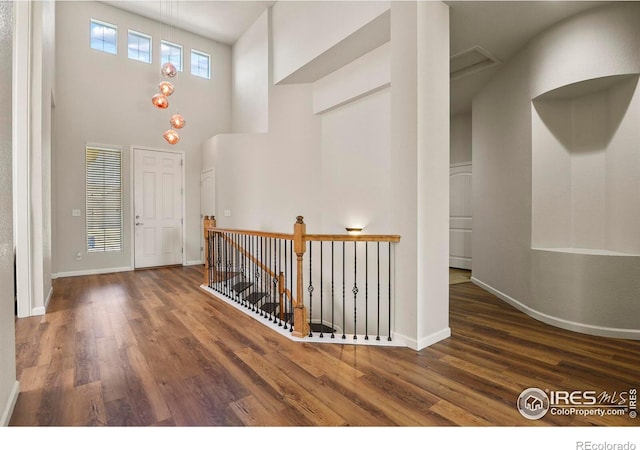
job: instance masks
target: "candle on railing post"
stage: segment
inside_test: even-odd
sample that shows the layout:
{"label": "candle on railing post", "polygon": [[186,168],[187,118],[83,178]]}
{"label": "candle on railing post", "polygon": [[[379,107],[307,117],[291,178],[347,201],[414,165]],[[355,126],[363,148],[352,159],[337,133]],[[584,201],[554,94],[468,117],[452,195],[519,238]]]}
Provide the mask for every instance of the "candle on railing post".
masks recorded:
{"label": "candle on railing post", "polygon": [[306,250],[306,242],[305,238],[306,232],[306,224],[304,224],[302,216],[297,216],[294,226],[294,250],[297,260],[297,274],[296,301],[294,307],[294,322],[295,326],[293,334],[296,337],[306,337],[309,332],[309,325],[306,317],[306,313],[304,305],[303,266],[303,257]]}

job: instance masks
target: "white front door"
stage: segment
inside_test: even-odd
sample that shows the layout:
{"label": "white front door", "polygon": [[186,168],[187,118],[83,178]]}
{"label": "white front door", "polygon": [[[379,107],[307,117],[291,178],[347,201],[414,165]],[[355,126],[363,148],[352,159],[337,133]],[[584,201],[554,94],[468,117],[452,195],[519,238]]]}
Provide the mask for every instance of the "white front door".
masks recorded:
{"label": "white front door", "polygon": [[[202,172],[201,175],[201,220],[206,216],[215,216],[215,180],[214,169],[210,169]],[[204,261],[204,233],[200,233],[201,237],[201,261]],[[202,227],[202,220],[201,225]]]}
{"label": "white front door", "polygon": [[169,265],[182,264],[183,260],[183,205],[182,154],[169,152],[145,150],[134,148],[134,205],[135,227],[135,268],[140,268]]}
{"label": "white front door", "polygon": [[467,164],[455,165],[450,168],[450,267],[471,270],[472,254],[471,256],[472,239],[472,164]]}

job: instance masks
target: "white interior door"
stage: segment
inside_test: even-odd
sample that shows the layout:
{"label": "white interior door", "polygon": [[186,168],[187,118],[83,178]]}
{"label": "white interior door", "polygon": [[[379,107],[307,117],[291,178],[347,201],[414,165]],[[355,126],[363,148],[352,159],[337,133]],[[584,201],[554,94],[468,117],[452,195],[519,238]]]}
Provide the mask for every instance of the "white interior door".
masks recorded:
{"label": "white interior door", "polygon": [[450,170],[450,267],[471,270],[472,256],[471,252],[472,246],[472,164],[468,164],[452,166]]}
{"label": "white interior door", "polygon": [[[201,172],[201,220],[206,216],[215,216],[215,174],[213,169]],[[201,261],[204,261],[204,234],[200,232],[201,238]]]}
{"label": "white interior door", "polygon": [[135,267],[140,268],[179,264],[183,263],[183,200],[182,153],[177,153],[136,149],[134,151],[134,189],[135,241]]}

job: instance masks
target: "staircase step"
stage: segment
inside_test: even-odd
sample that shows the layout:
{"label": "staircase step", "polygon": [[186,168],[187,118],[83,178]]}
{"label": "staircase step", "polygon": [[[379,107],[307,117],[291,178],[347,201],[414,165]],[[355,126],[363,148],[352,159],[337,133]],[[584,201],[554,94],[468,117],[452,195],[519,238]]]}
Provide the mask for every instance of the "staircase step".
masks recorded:
{"label": "staircase step", "polygon": [[241,272],[230,272],[218,271],[216,275],[216,282],[224,282],[232,279],[241,274],[239,273]]}
{"label": "staircase step", "polygon": [[265,297],[268,296],[268,293],[262,292],[254,292],[245,297],[246,301],[251,304],[255,304]]}
{"label": "staircase step", "polygon": [[279,303],[271,302],[269,302],[264,304],[260,307],[261,309],[269,314],[275,314],[279,307]]}
{"label": "staircase step", "polygon": [[253,282],[240,282],[235,284],[232,288],[238,294],[244,291],[250,287],[253,286]]}
{"label": "staircase step", "polygon": [[[272,314],[280,318],[280,314],[278,313],[279,307],[279,303],[272,302],[268,302],[263,304],[260,308],[268,314]],[[286,322],[290,322],[293,318],[293,313],[288,312],[282,314],[282,320]]]}
{"label": "staircase step", "polygon": [[310,328],[312,332],[323,333],[334,333],[335,331],[336,330],[328,326],[323,324],[317,323],[310,323]]}

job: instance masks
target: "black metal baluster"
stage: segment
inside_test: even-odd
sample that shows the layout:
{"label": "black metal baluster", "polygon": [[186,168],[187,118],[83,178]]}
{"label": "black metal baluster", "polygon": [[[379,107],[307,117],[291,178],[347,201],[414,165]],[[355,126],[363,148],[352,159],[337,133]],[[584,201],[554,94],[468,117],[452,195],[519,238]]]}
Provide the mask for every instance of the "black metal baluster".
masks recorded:
{"label": "black metal baluster", "polygon": [[334,329],[335,331],[334,314],[335,297],[334,292],[334,241],[331,241],[331,339],[335,338]]}
{"label": "black metal baluster", "polygon": [[212,265],[211,256],[211,245],[212,241],[211,236],[211,232],[207,230],[207,254],[205,255],[207,264],[207,275],[208,287],[212,289],[211,263]]}
{"label": "black metal baluster", "polygon": [[227,278],[229,281],[230,289],[233,285],[233,255],[234,251],[233,246],[234,233],[228,233],[227,242],[227,249],[228,249],[227,253],[228,257],[227,266]]}
{"label": "black metal baluster", "polygon": [[[259,240],[259,247],[260,257],[258,258],[257,271],[259,278],[259,287],[260,285],[259,292],[265,292],[264,285],[265,275],[263,270],[262,265],[265,259],[264,246],[264,237],[260,235]],[[254,305],[255,305],[255,312],[258,312],[262,317],[262,311],[259,307],[259,303],[257,300]]]}
{"label": "black metal baluster", "polygon": [[233,268],[233,272],[231,275],[231,281],[230,285],[232,289],[239,281],[239,276],[241,268],[242,251],[241,250],[241,240],[243,235],[239,233],[235,233],[233,239],[230,244],[235,256],[235,260]]}
{"label": "black metal baluster", "polygon": [[[271,261],[272,265],[273,279],[271,282],[273,284],[273,288],[271,292],[273,293],[273,297],[271,297],[271,302],[276,302],[276,297],[278,282],[278,272],[276,272],[278,266],[276,262],[276,238],[271,238],[269,247],[270,249],[270,255],[274,257]],[[269,311],[269,321],[275,323],[276,323],[275,309],[272,310],[274,311]],[[271,313],[273,312],[274,314],[273,318],[271,318]]]}
{"label": "black metal baluster", "polygon": [[224,281],[225,283],[224,274],[224,254],[223,235],[222,231],[218,236],[218,254],[217,261],[218,259],[218,264],[216,268],[217,272],[217,275],[219,279],[218,284],[218,291],[222,294],[226,294],[225,288]]}
{"label": "black metal baluster", "polygon": [[284,273],[285,277],[284,280],[285,284],[284,287],[285,291],[284,304],[284,329],[287,330],[288,328],[287,322],[288,322],[287,308],[286,289],[286,282],[289,278],[288,273],[288,259],[287,240],[284,243]]}
{"label": "black metal baluster", "polygon": [[309,295],[309,306],[310,304],[309,319],[310,322],[309,327],[309,337],[314,337],[311,329],[312,317],[312,297],[314,288],[312,282],[312,241],[309,241],[309,285],[308,289]]}
{"label": "black metal baluster", "polygon": [[228,282],[230,287],[234,286],[233,285],[233,277],[232,279],[233,271],[232,273],[233,265],[233,239],[234,233],[228,233],[227,236],[227,275]]}
{"label": "black metal baluster", "polygon": [[323,274],[324,270],[323,261],[323,241],[320,241],[320,334],[320,338],[324,338],[323,331],[324,326],[323,317],[323,304],[324,300],[323,293]]}
{"label": "black metal baluster", "polygon": [[279,288],[281,268],[281,258],[282,254],[281,249],[281,240],[279,237],[276,241],[277,245],[276,250],[277,259],[276,257],[276,265],[278,269],[276,273],[277,277],[276,285],[278,286],[276,293],[277,297],[276,303],[278,304],[277,313],[276,312],[276,308],[274,308],[274,314],[276,314],[276,318],[274,319],[274,323],[277,319],[279,326],[282,326],[282,322],[280,318],[281,311],[279,301]]}
{"label": "black metal baluster", "polygon": [[345,286],[345,243],[343,240],[342,245],[342,297],[343,301],[342,310],[343,315],[342,328],[343,330],[342,339],[346,339],[345,330],[346,317]]}
{"label": "black metal baluster", "polygon": [[376,340],[380,341],[380,283],[380,242],[377,242],[377,331]]}
{"label": "black metal baluster", "polygon": [[226,241],[227,253],[227,271],[226,275],[227,283],[229,287],[229,292],[232,293],[232,288],[234,284],[233,273],[232,268],[233,270],[233,247],[234,233],[228,233]]}
{"label": "black metal baluster", "polygon": [[357,284],[357,241],[354,241],[354,285],[352,291],[354,295],[354,331],[353,340],[357,339],[357,295],[359,291]]}
{"label": "black metal baluster", "polygon": [[[244,235],[245,245],[244,249],[245,259],[245,277],[243,281],[246,283],[250,283],[251,273],[251,260],[250,258],[251,236],[247,234]],[[238,303],[243,304],[240,297],[238,297]]]}
{"label": "black metal baluster", "polygon": [[368,334],[368,243],[369,242],[365,241],[365,335],[364,339],[367,340],[369,339]]}
{"label": "black metal baluster", "polygon": [[388,242],[388,331],[389,335],[387,340],[390,341],[392,340],[391,335],[391,242]]}
{"label": "black metal baluster", "polygon": [[248,290],[245,296],[246,304],[247,308],[253,311],[253,305],[246,299],[251,293],[255,293],[259,288],[259,275],[257,262],[259,257],[259,238],[255,234],[252,238],[253,246],[253,250],[251,253],[253,264],[253,284]]}
{"label": "black metal baluster", "polygon": [[219,292],[218,269],[219,265],[218,260],[220,258],[219,239],[219,233],[214,232],[213,236],[214,248],[214,254],[211,255],[213,260],[214,268],[215,273],[211,273],[215,280],[214,289]]}
{"label": "black metal baluster", "polygon": [[[290,261],[290,272],[292,275],[290,281],[290,288],[291,296],[293,296],[293,241],[289,241],[290,250],[289,252],[290,258],[289,263]],[[293,333],[293,327],[295,326],[294,317],[294,313],[293,304],[291,301],[290,310],[290,326],[289,331]],[[300,298],[296,301],[302,301]]]}
{"label": "black metal baluster", "polygon": [[239,278],[238,276],[240,272],[241,261],[242,255],[241,247],[240,243],[242,235],[237,233],[235,237],[234,244],[236,259],[234,267],[234,271],[233,284],[237,283]]}
{"label": "black metal baluster", "polygon": [[223,233],[218,233],[218,256],[217,260],[218,262],[216,268],[217,272],[217,276],[219,280],[217,284],[218,284],[218,291],[222,294],[226,293],[225,292],[224,266],[224,246]]}
{"label": "black metal baluster", "polygon": [[228,264],[227,255],[226,234],[227,233],[223,233],[222,239],[223,249],[223,267],[222,265],[224,276],[224,289],[225,295],[228,295],[228,277],[227,268]]}

